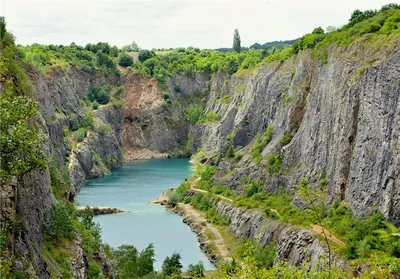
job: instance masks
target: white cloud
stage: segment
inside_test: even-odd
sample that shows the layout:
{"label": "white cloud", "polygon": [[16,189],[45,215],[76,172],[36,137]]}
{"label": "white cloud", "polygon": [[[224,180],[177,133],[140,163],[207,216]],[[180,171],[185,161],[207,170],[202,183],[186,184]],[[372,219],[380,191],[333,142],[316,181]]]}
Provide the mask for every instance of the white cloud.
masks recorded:
{"label": "white cloud", "polygon": [[78,44],[84,45],[89,42],[107,41],[111,44],[120,46],[131,43],[134,39],[142,48],[193,46],[204,48],[230,47],[234,29],[239,28],[243,45],[247,46],[257,42],[263,43],[268,41],[277,40],[293,39],[301,36],[318,26],[326,27],[330,25],[337,26],[346,23],[352,11],[356,9],[378,9],[390,0],[305,0],[301,1],[289,0],[273,0],[231,1],[227,0],[207,1],[182,0],[156,1],[140,1],[120,0],[114,1],[74,0],[70,1],[62,0],[54,1],[2,0],[0,6],[0,13],[6,17],[8,27],[17,38],[17,43],[24,44],[30,44],[35,42],[45,44],[68,44],[73,41]]}

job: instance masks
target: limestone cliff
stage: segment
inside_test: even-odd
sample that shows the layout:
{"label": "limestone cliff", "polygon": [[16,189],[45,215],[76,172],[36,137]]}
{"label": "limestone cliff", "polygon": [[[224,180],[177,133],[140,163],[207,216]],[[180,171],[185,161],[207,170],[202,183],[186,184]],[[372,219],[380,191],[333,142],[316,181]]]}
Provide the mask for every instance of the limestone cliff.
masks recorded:
{"label": "limestone cliff", "polygon": [[[266,191],[274,191],[279,187],[284,187],[290,191],[303,175],[313,183],[324,174],[328,180],[331,199],[348,201],[357,215],[367,215],[378,208],[387,218],[396,224],[400,224],[399,138],[400,92],[399,80],[400,72],[400,44],[398,40],[378,46],[369,46],[365,38],[345,47],[330,47],[326,63],[322,63],[320,59],[309,52],[304,52],[283,62],[270,63],[262,66],[253,72],[228,76],[215,75],[211,80],[211,91],[207,104],[206,111],[215,111],[221,121],[195,127],[192,131],[200,141],[197,145],[202,147],[208,157],[222,153],[218,162],[217,179],[240,191],[240,180],[244,175],[263,182]],[[250,153],[256,135],[264,131],[271,123],[274,128],[272,139],[262,152],[263,159],[259,165],[253,162]],[[266,170],[268,154],[280,153],[281,171],[276,174],[269,174]],[[237,152],[244,157],[237,163],[232,160],[221,161],[229,144],[244,147]],[[293,140],[285,145],[280,141],[284,135],[293,135]]]}
{"label": "limestone cliff", "polygon": [[[121,76],[97,72],[89,74],[74,67],[56,68],[45,74],[28,67],[27,72],[33,85],[34,96],[38,103],[46,134],[49,140],[45,147],[49,160],[54,160],[59,169],[66,169],[74,187],[67,196],[71,200],[87,178],[105,174],[112,168],[122,165],[124,154],[126,160],[145,157],[174,156],[186,155],[199,150],[206,161],[218,166],[214,179],[226,184],[239,192],[243,190],[240,181],[245,176],[263,182],[265,191],[275,191],[281,186],[295,194],[293,186],[304,176],[314,183],[323,175],[327,178],[331,199],[348,202],[357,215],[366,215],[379,208],[394,224],[400,225],[400,156],[399,152],[400,42],[396,40],[377,46],[369,45],[365,37],[346,47],[330,46],[326,61],[310,51],[305,51],[284,61],[264,64],[253,70],[240,71],[232,76],[216,74],[211,77],[197,74],[192,78],[181,76],[173,76],[162,90],[154,80],[139,77],[130,71]],[[14,238],[13,246],[25,259],[18,268],[43,278],[50,277],[47,266],[52,261],[45,261],[40,252],[43,242],[41,226],[54,202],[48,170],[32,172],[2,187],[2,215],[22,221],[23,229]],[[220,204],[217,208],[221,214],[228,215],[232,221],[230,228],[240,236],[254,238],[264,224],[269,224],[262,238],[265,244],[273,237],[278,239],[279,259],[288,258],[291,263],[296,264],[304,260],[306,246],[312,258],[318,258],[325,252],[321,243],[305,230],[297,230],[263,219],[260,214],[252,214]],[[85,104],[91,85],[104,85],[112,87],[122,85],[121,106],[108,104],[91,111],[94,115],[94,128],[90,129],[83,140],[71,146],[68,142],[66,132],[74,119],[84,119],[89,112]],[[205,104],[204,114],[214,112],[218,117],[213,121],[194,124],[185,119],[185,109],[194,104]],[[263,149],[261,163],[255,163],[250,152],[255,143],[257,135],[263,133],[270,124],[274,126],[272,139]],[[86,263],[77,240],[75,262],[77,278],[86,276]],[[280,171],[272,174],[267,171],[268,155],[280,153]],[[238,161],[232,159],[222,160],[229,145],[237,146]],[[110,125],[112,129],[100,132],[97,128],[101,125]],[[283,136],[292,136],[290,143],[282,143]]]}

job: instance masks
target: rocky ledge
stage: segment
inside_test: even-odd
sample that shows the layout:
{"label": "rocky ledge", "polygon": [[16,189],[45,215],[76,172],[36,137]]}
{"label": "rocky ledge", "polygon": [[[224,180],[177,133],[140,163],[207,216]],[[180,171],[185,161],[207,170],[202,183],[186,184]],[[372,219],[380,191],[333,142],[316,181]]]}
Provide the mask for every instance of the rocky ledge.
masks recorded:
{"label": "rocky ledge", "polygon": [[[320,264],[328,258],[328,251],[326,243],[318,237],[314,231],[310,229],[297,227],[264,217],[264,214],[259,210],[251,210],[244,208],[238,208],[233,205],[220,201],[214,203],[218,213],[230,220],[230,224],[228,230],[234,233],[237,238],[246,238],[260,241],[263,247],[270,243],[276,243],[277,247],[277,256],[274,262],[282,261],[286,261],[291,265],[298,266],[306,262],[310,262],[310,268],[315,269]],[[334,264],[340,267],[344,267],[346,263],[337,255],[332,255],[332,259]]]}

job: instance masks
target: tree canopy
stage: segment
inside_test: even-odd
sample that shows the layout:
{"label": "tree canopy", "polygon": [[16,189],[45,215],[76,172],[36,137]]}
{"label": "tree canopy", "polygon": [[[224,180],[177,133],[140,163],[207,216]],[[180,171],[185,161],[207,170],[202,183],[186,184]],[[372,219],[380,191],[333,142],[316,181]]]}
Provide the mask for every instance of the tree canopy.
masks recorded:
{"label": "tree canopy", "polygon": [[234,30],[233,45],[233,51],[238,52],[242,51],[241,50],[241,41],[238,29],[236,29]]}

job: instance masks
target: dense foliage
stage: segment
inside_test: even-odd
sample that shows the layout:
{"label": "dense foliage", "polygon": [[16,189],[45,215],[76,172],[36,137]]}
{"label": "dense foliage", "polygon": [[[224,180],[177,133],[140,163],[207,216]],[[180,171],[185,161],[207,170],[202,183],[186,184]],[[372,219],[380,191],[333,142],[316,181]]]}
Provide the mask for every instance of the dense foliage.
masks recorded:
{"label": "dense foliage", "polygon": [[124,52],[123,52],[119,55],[119,59],[118,63],[120,66],[127,67],[132,65],[133,64],[133,60],[132,56],[131,56],[128,54]]}
{"label": "dense foliage", "polygon": [[88,73],[94,73],[95,70],[112,73],[117,73],[114,60],[118,53],[118,48],[109,46],[108,43],[89,44],[84,48],[73,43],[69,46],[57,45],[47,45],[33,44],[29,46],[20,46],[18,47],[20,55],[25,62],[35,67],[44,73],[46,73],[52,69],[58,67],[67,67],[71,65],[75,66]]}
{"label": "dense foliage", "polygon": [[179,253],[175,252],[169,257],[166,257],[166,258],[163,263],[162,268],[162,272],[164,276],[180,275],[182,267],[183,267],[180,261],[181,260],[181,256]]}
{"label": "dense foliage", "polygon": [[135,247],[131,245],[123,245],[118,248],[115,253],[118,259],[119,265],[119,274],[121,278],[140,278],[146,275],[154,273],[154,269],[153,265],[155,261],[155,252],[153,244],[149,244],[144,250],[139,253]]}
{"label": "dense foliage", "polygon": [[97,85],[95,85],[91,87],[88,95],[89,100],[92,102],[96,101],[99,104],[106,104],[109,102],[110,98],[110,88],[106,85],[101,86]]}
{"label": "dense foliage", "polygon": [[44,155],[40,145],[43,139],[37,119],[38,113],[37,103],[30,96],[30,86],[26,75],[21,65],[21,62],[17,52],[12,34],[6,31],[6,25],[4,17],[0,17],[0,29],[2,30],[0,44],[0,90],[1,94],[0,99],[0,141],[1,165],[0,172],[2,181],[9,175],[19,175],[30,171],[34,169],[43,169],[45,165]]}

